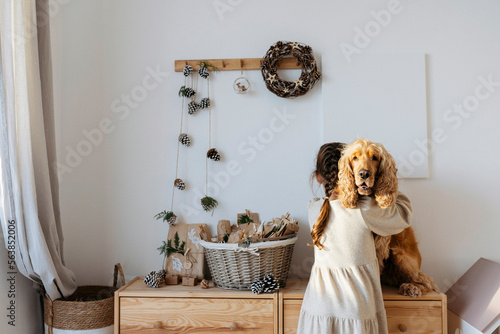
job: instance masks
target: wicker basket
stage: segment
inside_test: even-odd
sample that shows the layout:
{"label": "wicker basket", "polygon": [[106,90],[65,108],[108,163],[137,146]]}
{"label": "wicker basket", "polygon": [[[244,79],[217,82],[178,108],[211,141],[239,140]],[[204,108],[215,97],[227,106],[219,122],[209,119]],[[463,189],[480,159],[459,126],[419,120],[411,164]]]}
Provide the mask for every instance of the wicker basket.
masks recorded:
{"label": "wicker basket", "polygon": [[53,301],[44,293],[44,321],[48,328],[48,334],[52,334],[53,329],[66,330],[91,330],[103,328],[113,325],[114,321],[114,293],[117,289],[118,277],[119,273],[122,285],[126,284],[123,270],[120,264],[116,264],[114,268],[114,283],[112,287],[106,286],[79,286],[74,293],[64,300],[58,299]]}
{"label": "wicker basket", "polygon": [[238,244],[221,244],[202,241],[200,243],[205,249],[205,254],[214,284],[220,288],[229,289],[250,290],[252,283],[268,274],[272,274],[274,278],[278,280],[281,288],[285,286],[287,279],[294,247],[297,237],[284,240],[255,243],[246,248],[238,246]]}

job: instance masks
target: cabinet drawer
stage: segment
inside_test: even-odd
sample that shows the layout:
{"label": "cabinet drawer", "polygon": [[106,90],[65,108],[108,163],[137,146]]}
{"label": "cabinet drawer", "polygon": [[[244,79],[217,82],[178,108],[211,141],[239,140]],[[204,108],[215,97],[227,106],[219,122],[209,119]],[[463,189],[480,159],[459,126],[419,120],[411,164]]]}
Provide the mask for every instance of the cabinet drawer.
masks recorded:
{"label": "cabinet drawer", "polygon": [[443,334],[442,303],[439,301],[384,301],[387,316],[389,333],[403,333],[438,334]]}
{"label": "cabinet drawer", "polygon": [[294,299],[287,299],[283,301],[283,333],[286,334],[292,333],[296,333],[298,323],[299,319],[301,306],[302,304],[302,300]]}
{"label": "cabinet drawer", "polygon": [[[384,301],[387,317],[389,334],[411,333],[428,334],[447,334],[442,331],[443,318],[442,320],[442,305],[440,301]],[[296,329],[298,324],[302,300],[296,299],[285,299],[283,302],[283,334],[296,333]]]}
{"label": "cabinet drawer", "polygon": [[222,299],[174,298],[136,298],[120,297],[120,334],[167,333],[273,333],[275,329],[273,307],[273,299]]}

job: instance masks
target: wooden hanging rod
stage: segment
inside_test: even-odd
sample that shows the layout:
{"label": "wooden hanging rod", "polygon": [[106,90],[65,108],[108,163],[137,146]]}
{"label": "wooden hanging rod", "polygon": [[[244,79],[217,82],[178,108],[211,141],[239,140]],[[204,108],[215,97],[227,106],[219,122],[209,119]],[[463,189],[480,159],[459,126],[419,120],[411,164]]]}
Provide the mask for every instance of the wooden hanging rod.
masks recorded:
{"label": "wooden hanging rod", "polygon": [[[228,71],[251,70],[260,70],[260,66],[261,58],[240,58],[236,59],[213,59],[191,60],[175,60],[175,72],[182,72],[184,67],[187,65],[191,65],[195,71],[199,69],[199,63],[204,61],[209,63],[217,67],[221,71]],[[302,69],[302,64],[298,62],[296,58],[282,58],[279,63],[278,69]]]}

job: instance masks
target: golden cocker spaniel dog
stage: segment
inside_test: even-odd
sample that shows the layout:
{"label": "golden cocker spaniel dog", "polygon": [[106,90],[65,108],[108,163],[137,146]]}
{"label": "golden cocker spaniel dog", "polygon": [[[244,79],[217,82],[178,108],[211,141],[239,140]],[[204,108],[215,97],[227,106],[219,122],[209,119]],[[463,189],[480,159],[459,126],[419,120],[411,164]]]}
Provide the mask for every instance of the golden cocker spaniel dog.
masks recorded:
{"label": "golden cocker spaniel dog", "polygon": [[[397,168],[393,158],[382,145],[363,139],[358,139],[346,147],[339,162],[339,178],[336,190],[342,205],[347,208],[356,208],[359,195],[366,196],[373,195],[379,207],[387,208],[395,203],[398,192]],[[381,279],[382,284],[399,287],[400,294],[417,297],[429,292],[438,290],[432,279],[420,271],[421,261],[421,255],[419,251],[413,229],[409,227],[398,234],[386,237],[375,235],[375,241],[377,256],[380,265]]]}

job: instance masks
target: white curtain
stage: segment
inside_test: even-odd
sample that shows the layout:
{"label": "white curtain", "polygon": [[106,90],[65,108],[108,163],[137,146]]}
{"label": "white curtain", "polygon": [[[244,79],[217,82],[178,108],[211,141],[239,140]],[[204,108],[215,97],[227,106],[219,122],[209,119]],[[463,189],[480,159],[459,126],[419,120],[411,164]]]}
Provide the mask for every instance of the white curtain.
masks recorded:
{"label": "white curtain", "polygon": [[64,265],[62,250],[62,233],[60,221],[57,171],[55,167],[56,157],[53,105],[52,78],[48,0],[0,0],[0,43],[2,74],[0,92],[1,103],[0,126],[0,155],[1,159],[0,172],[0,218],[7,247],[15,243],[15,259],[20,272],[45,288],[46,292],[53,300],[70,295],[76,288],[74,273]]}

